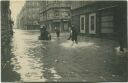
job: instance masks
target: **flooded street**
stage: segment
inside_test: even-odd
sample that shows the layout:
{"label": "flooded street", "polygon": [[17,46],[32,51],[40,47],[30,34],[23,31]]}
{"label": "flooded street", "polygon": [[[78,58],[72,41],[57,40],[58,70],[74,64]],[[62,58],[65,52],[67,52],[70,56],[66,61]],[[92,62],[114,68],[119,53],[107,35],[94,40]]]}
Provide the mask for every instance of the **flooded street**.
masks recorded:
{"label": "flooded street", "polygon": [[[38,30],[27,30],[29,31],[16,29],[14,31],[14,36],[12,42],[12,54],[14,55],[11,60],[11,65],[14,65],[13,71],[17,72],[20,76],[20,81],[30,82],[30,81],[34,82],[33,81],[39,82],[37,81],[42,82],[46,81],[48,80],[44,77],[43,72],[48,71],[54,75],[51,77],[57,79],[60,78],[58,74],[57,76],[55,69],[53,67],[48,69],[48,68],[43,67],[44,63],[43,65],[43,57],[46,56],[47,56],[48,48],[48,43],[50,43],[50,41],[46,41],[38,40],[38,36],[40,35],[40,31]],[[52,38],[51,42],[54,41],[55,36],[54,38],[53,36],[53,40]]]}
{"label": "flooded street", "polygon": [[[23,81],[46,81],[46,80],[43,76],[43,62],[41,61],[44,55],[45,57],[47,50],[47,43],[43,42],[39,40],[38,41],[38,37],[40,33],[39,31],[35,31],[29,30],[31,31],[19,30],[15,30],[15,32],[12,45],[13,47],[12,51],[14,55],[14,57],[10,60],[12,61],[12,65],[14,65],[14,66],[13,70],[20,74],[22,82]],[[51,71],[54,71],[55,72],[52,68]]]}
{"label": "flooded street", "polygon": [[[38,30],[27,30],[29,31],[15,29],[14,32],[15,32],[12,41],[12,48],[11,50],[13,55],[11,59],[11,65],[13,65],[13,67],[12,71],[14,71],[21,77],[16,81],[31,82],[43,82],[48,81],[48,82],[52,81],[69,82],[75,82],[96,81],[126,81],[126,78],[124,78],[126,74],[122,74],[127,71],[125,70],[126,66],[127,58],[115,57],[115,54],[113,50],[116,45],[115,41],[109,40],[101,40],[97,38],[86,38],[84,39],[80,37],[79,40],[78,45],[74,44],[74,46],[71,41],[66,39],[68,38],[67,34],[63,33],[61,33],[61,35],[59,39],[57,38],[55,34],[52,33],[52,40],[50,41],[46,41],[38,40],[38,35],[39,37],[40,33]],[[107,44],[111,42],[110,46]]]}
{"label": "flooded street", "polygon": [[61,83],[66,82],[81,82],[79,83],[86,82],[124,82],[128,81],[128,43],[127,14],[127,1],[123,0],[117,1],[89,1],[84,0],[80,1],[66,1],[68,0],[61,1],[57,0],[53,1],[45,0],[39,0],[35,1],[31,0],[2,0],[0,4],[1,4],[1,81],[4,82],[29,83],[33,82],[37,83],[38,82],[57,82]]}
{"label": "flooded street", "polygon": [[13,47],[12,51],[15,56],[11,59],[12,61],[13,66],[14,64],[14,71],[18,72],[21,76],[21,80],[26,81],[31,81],[29,80],[33,81],[32,80],[44,81],[47,79],[43,78],[43,72],[42,74],[43,68],[42,69],[43,65],[43,62],[42,64],[40,59],[44,57],[41,56],[44,54],[40,54],[39,56],[40,49],[41,51],[40,47],[44,45],[38,40],[39,32],[40,31],[28,31],[18,30],[13,31],[15,32],[12,45]]}

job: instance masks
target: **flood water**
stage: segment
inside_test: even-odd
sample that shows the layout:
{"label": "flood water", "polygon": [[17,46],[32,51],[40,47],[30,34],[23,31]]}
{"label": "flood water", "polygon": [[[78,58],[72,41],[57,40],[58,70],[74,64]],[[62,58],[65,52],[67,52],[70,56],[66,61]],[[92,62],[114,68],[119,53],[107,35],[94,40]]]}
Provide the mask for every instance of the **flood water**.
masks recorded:
{"label": "flood water", "polygon": [[[86,41],[79,41],[79,45],[73,45],[72,47],[72,41],[68,40],[66,40],[66,36],[65,35],[61,33],[61,39],[56,38],[56,34],[52,33],[52,40],[50,41],[46,41],[38,40],[39,34],[40,36],[40,31],[38,30],[22,30],[16,29],[15,28],[13,37],[11,47],[12,45],[11,52],[12,52],[11,65],[13,65],[12,74],[16,73],[16,76],[8,75],[8,72],[4,75],[5,81],[7,77],[8,79],[12,76],[14,80],[19,76],[18,80],[16,81],[31,82],[35,82],[64,81],[72,81],[76,80],[77,81],[86,80],[93,81],[91,80],[106,81],[126,81],[127,71],[126,69],[127,59],[126,57],[114,56],[115,53],[113,53],[112,49],[114,42],[110,46],[106,41],[102,41],[90,39],[90,41],[89,42],[86,38]],[[97,52],[97,49],[101,50],[99,51],[101,52]],[[74,72],[76,73],[71,74],[69,73]],[[78,65],[81,64],[85,66]],[[99,74],[95,74],[95,72],[97,73]],[[94,52],[90,51],[93,50]],[[71,56],[66,56],[69,55]],[[83,71],[82,73],[80,72]]]}
{"label": "flood water", "polygon": [[12,51],[14,55],[12,59],[11,58],[12,63],[10,64],[14,65],[13,71],[18,72],[20,76],[22,81],[46,81],[46,80],[43,76],[43,64],[41,60],[42,57],[43,59],[43,53],[39,53],[41,52],[41,49],[40,49],[42,46],[45,47],[45,45],[43,46],[42,42],[38,40],[38,35],[39,37],[40,33],[39,31],[34,31],[32,30],[28,31],[15,29],[14,31],[14,35],[12,43]]}

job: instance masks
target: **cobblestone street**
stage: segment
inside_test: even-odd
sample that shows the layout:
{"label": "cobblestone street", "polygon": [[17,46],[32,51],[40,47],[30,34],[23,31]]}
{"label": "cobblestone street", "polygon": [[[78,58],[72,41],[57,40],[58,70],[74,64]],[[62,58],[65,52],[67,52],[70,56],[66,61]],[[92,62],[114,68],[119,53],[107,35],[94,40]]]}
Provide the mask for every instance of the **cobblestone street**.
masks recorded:
{"label": "cobblestone street", "polygon": [[40,81],[38,82],[45,81],[60,81],[67,82],[72,81],[70,82],[76,81],[74,82],[95,81],[126,81],[126,74],[127,76],[126,68],[126,64],[127,58],[123,56],[117,56],[115,53],[115,46],[116,48],[119,44],[111,40],[97,38],[85,37],[81,37],[77,38],[79,39],[77,46],[76,44],[72,44],[72,41],[68,40],[67,41],[68,35],[65,33],[61,34],[61,37],[58,39],[55,34],[52,34],[52,40],[50,41],[46,41],[38,40],[39,32],[40,31],[36,31],[28,30],[30,31],[20,30],[15,30],[15,31],[12,43],[12,50],[13,56],[11,60],[11,65],[13,65],[13,70],[11,71],[14,71],[19,74],[20,78],[18,81],[25,81],[23,82],[32,81]]}

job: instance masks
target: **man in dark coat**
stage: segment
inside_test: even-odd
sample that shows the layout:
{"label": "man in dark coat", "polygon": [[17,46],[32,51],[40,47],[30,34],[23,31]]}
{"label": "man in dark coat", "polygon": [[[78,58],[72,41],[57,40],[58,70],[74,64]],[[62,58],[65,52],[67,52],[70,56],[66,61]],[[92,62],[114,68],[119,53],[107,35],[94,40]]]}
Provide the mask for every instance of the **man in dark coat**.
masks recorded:
{"label": "man in dark coat", "polygon": [[42,32],[41,36],[43,40],[46,40],[46,36],[45,38],[46,34],[46,26],[43,26],[42,30],[41,34]]}
{"label": "man in dark coat", "polygon": [[39,39],[42,40],[43,39],[44,27],[46,26],[41,26],[40,29],[40,34]]}
{"label": "man in dark coat", "polygon": [[73,24],[71,28],[72,32],[72,40],[74,44],[74,40],[77,45],[78,43],[77,38],[78,32],[76,26],[75,28]]}

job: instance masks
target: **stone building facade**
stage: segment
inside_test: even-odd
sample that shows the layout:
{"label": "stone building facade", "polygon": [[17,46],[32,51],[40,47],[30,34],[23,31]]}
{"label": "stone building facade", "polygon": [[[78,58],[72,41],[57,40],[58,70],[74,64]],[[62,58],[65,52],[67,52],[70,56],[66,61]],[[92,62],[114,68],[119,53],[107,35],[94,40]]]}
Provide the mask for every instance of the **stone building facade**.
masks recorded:
{"label": "stone building facade", "polygon": [[70,23],[70,3],[69,5],[68,1],[42,1],[40,4],[40,25],[43,26],[41,25],[46,25],[49,31],[54,31],[55,27],[59,29],[62,33],[64,31],[68,31],[68,30]]}
{"label": "stone building facade", "polygon": [[28,30],[39,29],[39,1],[26,1],[26,2],[24,6],[18,16],[17,21],[17,28]]}

